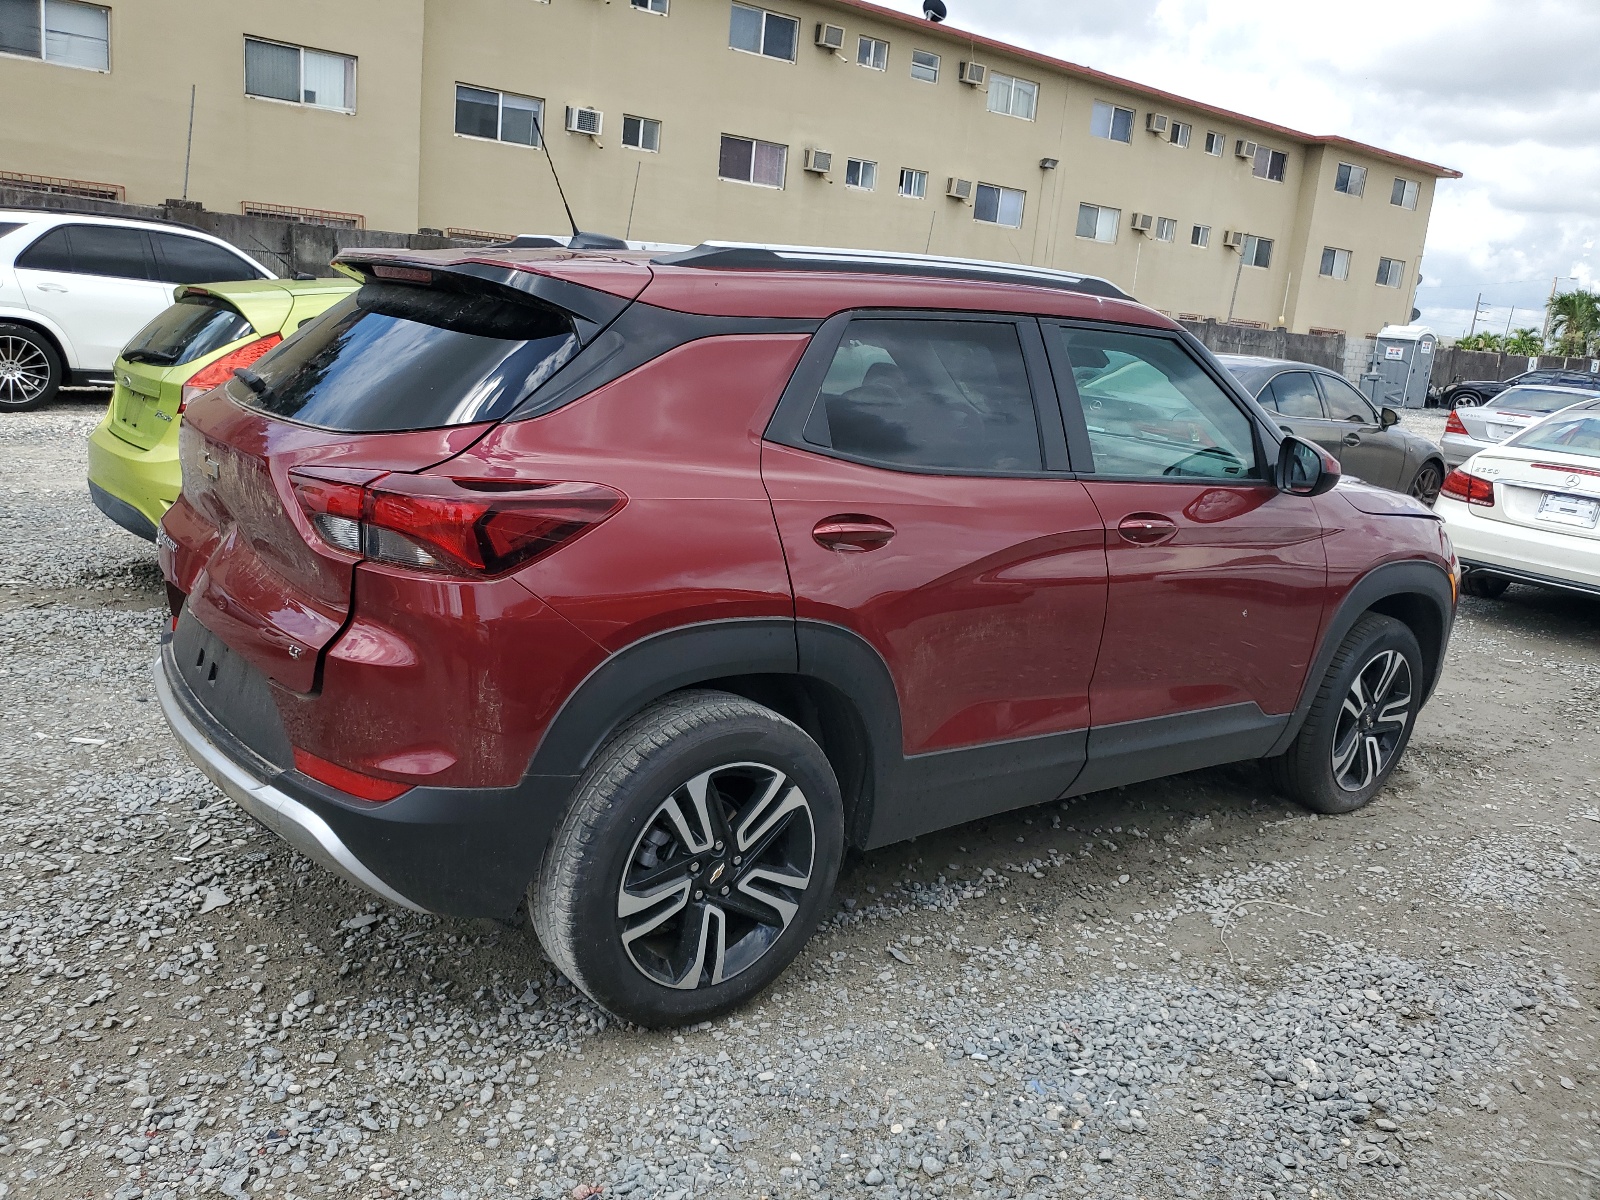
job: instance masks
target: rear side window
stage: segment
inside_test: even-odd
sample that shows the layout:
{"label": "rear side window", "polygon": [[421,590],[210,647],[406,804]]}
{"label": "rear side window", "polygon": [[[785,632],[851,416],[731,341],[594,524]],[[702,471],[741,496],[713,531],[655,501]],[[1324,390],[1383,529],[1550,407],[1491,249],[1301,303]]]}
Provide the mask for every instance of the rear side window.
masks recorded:
{"label": "rear side window", "polygon": [[156,256],[158,279],[175,284],[196,284],[261,278],[263,274],[239,256],[220,246],[195,238],[173,233],[151,232],[151,238]]}
{"label": "rear side window", "polygon": [[1293,417],[1322,419],[1325,414],[1315,381],[1309,372],[1295,371],[1280,374],[1271,381],[1268,389],[1273,397],[1275,406],[1282,415]]}
{"label": "rear side window", "polygon": [[445,427],[499,419],[565,364],[579,346],[570,317],[554,308],[487,295],[372,282],[310,322],[240,377],[231,392],[247,404],[277,416],[328,429],[353,432],[374,432]]}
{"label": "rear side window", "polygon": [[15,264],[19,268],[141,280],[153,280],[147,236],[144,230],[112,226],[75,225],[58,227],[46,234],[18,256]]}
{"label": "rear side window", "polygon": [[1080,397],[1096,474],[1130,478],[1243,480],[1259,478],[1251,420],[1175,341],[1153,336],[1051,325],[1054,356],[1067,360]]}
{"label": "rear side window", "polygon": [[836,353],[805,432],[805,440],[843,455],[881,465],[961,472],[1037,472],[1043,469],[1040,435],[1020,340],[1014,323],[950,320],[879,319],[851,322]]}
{"label": "rear side window", "polygon": [[256,333],[248,319],[218,298],[190,296],[167,308],[138,334],[124,349],[121,356],[129,361],[171,366],[188,363]]}

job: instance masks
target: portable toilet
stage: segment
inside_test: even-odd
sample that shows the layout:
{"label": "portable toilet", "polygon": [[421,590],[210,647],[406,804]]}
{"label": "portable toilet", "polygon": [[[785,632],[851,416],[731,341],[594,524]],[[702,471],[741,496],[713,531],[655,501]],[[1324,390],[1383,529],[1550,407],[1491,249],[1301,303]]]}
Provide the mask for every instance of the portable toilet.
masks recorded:
{"label": "portable toilet", "polygon": [[1376,337],[1373,359],[1363,380],[1363,389],[1378,408],[1421,408],[1425,407],[1437,343],[1436,335],[1424,325],[1385,326]]}

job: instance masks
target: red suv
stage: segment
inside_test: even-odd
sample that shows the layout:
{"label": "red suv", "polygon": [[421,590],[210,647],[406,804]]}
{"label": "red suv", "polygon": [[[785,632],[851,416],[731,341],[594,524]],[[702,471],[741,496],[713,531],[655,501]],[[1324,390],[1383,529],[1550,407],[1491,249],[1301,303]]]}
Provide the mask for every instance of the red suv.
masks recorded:
{"label": "red suv", "polygon": [[1455,564],[1438,519],[1416,501],[1339,478],[1335,460],[1281,430],[1189,334],[1101,280],[1027,268],[888,255],[710,245],[667,257],[584,251],[349,252],[342,261],[363,287],[187,411],[181,436],[183,491],[159,538],[174,618],[157,676],[165,713],[192,756],[237,803],[304,853],[396,904],[440,914],[513,918],[526,906],[547,953],[604,1008],[645,1025],[696,1021],[748,999],[784,969],[822,916],[843,855],[1016,808],[1216,764],[1262,758],[1285,793],[1324,813],[1356,809],[1384,785],[1439,674],[1456,605]]}

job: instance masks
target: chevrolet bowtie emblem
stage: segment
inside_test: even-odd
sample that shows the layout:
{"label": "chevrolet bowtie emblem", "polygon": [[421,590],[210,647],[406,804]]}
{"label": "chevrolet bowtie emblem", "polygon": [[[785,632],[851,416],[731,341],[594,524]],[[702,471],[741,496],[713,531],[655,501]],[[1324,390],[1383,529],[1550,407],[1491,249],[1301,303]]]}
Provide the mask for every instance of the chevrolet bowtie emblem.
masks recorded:
{"label": "chevrolet bowtie emblem", "polygon": [[720,879],[725,871],[725,864],[718,864],[709,876],[708,883],[714,886]]}

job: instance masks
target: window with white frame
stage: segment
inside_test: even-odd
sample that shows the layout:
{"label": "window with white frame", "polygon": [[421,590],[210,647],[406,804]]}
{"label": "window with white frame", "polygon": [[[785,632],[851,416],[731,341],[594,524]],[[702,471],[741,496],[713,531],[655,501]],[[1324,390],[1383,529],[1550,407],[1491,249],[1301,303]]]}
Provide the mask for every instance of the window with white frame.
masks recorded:
{"label": "window with white frame", "polygon": [[19,55],[57,64],[105,72],[109,70],[109,9],[72,0],[0,0],[0,53]]}
{"label": "window with white frame", "polygon": [[731,10],[729,47],[737,50],[791,62],[795,61],[800,21],[796,18],[734,2]]}
{"label": "window with white frame", "polygon": [[938,83],[941,65],[941,55],[920,50],[913,50],[911,57],[911,78],[924,82]]}
{"label": "window with white frame", "polygon": [[1273,246],[1273,240],[1252,235],[1246,235],[1244,243],[1243,254],[1244,265],[1264,269],[1270,268]]}
{"label": "window with white frame", "polygon": [[785,184],[787,154],[788,146],[724,134],[721,138],[719,161],[719,175],[722,179],[781,189]]}
{"label": "window with white frame", "polygon": [[625,114],[623,118],[622,131],[622,144],[626,147],[651,153],[660,152],[661,122],[658,120]]}
{"label": "window with white frame", "polygon": [[1192,226],[1190,244],[1194,247],[1203,249],[1208,248],[1211,234],[1211,226],[1196,224]]}
{"label": "window with white frame", "polygon": [[1224,153],[1227,139],[1225,134],[1215,131],[1208,131],[1205,140],[1205,152],[1209,155],[1221,157]]}
{"label": "window with white frame", "polygon": [[1340,281],[1348,280],[1351,254],[1348,250],[1326,246],[1322,253],[1321,263],[1319,272],[1321,276]]}
{"label": "window with white frame", "polygon": [[539,134],[543,116],[543,103],[540,99],[457,83],[456,90],[455,131],[460,136],[494,140],[533,147],[541,145]]}
{"label": "window with white frame", "polygon": [[1277,151],[1265,146],[1258,146],[1253,161],[1252,172],[1255,177],[1277,182],[1283,182],[1285,176],[1287,156],[1284,152]]}
{"label": "window with white frame", "polygon": [[1038,83],[998,73],[991,72],[988,94],[988,111],[1032,121],[1035,117],[1037,105]]}
{"label": "window with white frame", "polygon": [[906,168],[901,170],[899,184],[899,195],[906,198],[921,199],[927,198],[927,171]]}
{"label": "window with white frame", "polygon": [[974,198],[974,219],[979,222],[988,223],[1020,229],[1023,222],[1025,192],[993,185],[978,183]]}
{"label": "window with white frame", "polygon": [[1192,134],[1192,125],[1182,122],[1173,121],[1170,126],[1168,139],[1169,143],[1180,148],[1185,148],[1189,146]]}
{"label": "window with white frame", "polygon": [[871,69],[884,72],[887,68],[889,45],[887,41],[861,35],[858,41],[857,64]]}
{"label": "window with white frame", "polygon": [[1410,210],[1415,210],[1418,203],[1420,184],[1416,181],[1397,177],[1394,181],[1391,196],[1391,204],[1400,207]]}
{"label": "window with white frame", "polygon": [[1114,243],[1117,239],[1117,234],[1120,223],[1121,210],[1081,202],[1077,221],[1076,236],[1104,243]]}
{"label": "window with white frame", "polygon": [[1176,220],[1172,218],[1160,217],[1156,221],[1155,234],[1156,240],[1164,242],[1174,242],[1176,232]]}
{"label": "window with white frame", "polygon": [[667,15],[669,0],[631,0],[632,8],[660,15]]}
{"label": "window with white frame", "polygon": [[1094,101],[1091,119],[1091,134],[1096,137],[1126,143],[1131,142],[1135,114],[1133,110],[1101,101]]}
{"label": "window with white frame", "polygon": [[1380,258],[1376,281],[1379,287],[1398,288],[1402,286],[1405,270],[1405,262],[1401,260],[1395,260],[1387,258]]}
{"label": "window with white frame", "polygon": [[1368,170],[1361,166],[1342,162],[1337,165],[1335,184],[1335,192],[1360,198],[1363,194]]}
{"label": "window with white frame", "polygon": [[352,113],[356,110],[356,58],[247,36],[245,40],[245,92],[251,96]]}
{"label": "window with white frame", "polygon": [[847,187],[870,191],[875,189],[877,166],[876,162],[851,158],[847,160],[845,182]]}

